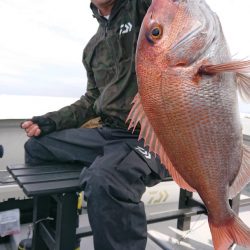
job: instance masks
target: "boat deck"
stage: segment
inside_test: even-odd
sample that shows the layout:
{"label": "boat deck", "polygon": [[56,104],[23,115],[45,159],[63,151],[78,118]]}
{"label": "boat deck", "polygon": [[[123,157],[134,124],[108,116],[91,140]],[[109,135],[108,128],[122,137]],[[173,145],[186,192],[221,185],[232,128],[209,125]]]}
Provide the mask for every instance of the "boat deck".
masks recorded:
{"label": "boat deck", "polygon": [[[190,230],[186,231],[181,231],[176,228],[177,220],[173,220],[156,223],[148,225],[148,240],[146,250],[159,250],[163,249],[168,250],[189,250],[193,249],[202,250],[210,250],[214,249],[212,243],[211,235],[208,224],[206,215],[198,215],[192,217],[191,225]],[[22,239],[27,237],[29,229],[29,224],[24,224],[21,228],[21,233],[11,237],[9,242],[0,244],[0,250],[16,250],[18,242]],[[176,210],[178,203],[171,202],[171,203],[166,202],[165,204],[151,205],[146,205],[146,213],[158,213],[162,211]],[[239,215],[242,220],[250,227],[250,204],[249,206],[241,207]],[[81,250],[94,250],[93,242],[93,238],[91,235],[90,237],[86,237],[81,240]],[[87,215],[84,208],[83,212],[80,218],[80,226],[88,226],[89,224]],[[241,199],[250,198],[250,184],[244,190],[241,195]],[[237,250],[243,250],[247,248],[237,246],[232,249]]]}

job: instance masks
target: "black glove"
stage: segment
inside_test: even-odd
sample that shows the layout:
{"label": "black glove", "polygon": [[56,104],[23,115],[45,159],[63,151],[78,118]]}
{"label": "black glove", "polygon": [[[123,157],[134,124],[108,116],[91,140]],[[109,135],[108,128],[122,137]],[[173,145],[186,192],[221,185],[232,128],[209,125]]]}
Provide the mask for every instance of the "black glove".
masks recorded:
{"label": "black glove", "polygon": [[49,118],[42,116],[34,116],[31,120],[32,122],[37,124],[39,127],[41,131],[41,134],[38,136],[42,136],[50,133],[56,130],[56,123],[52,120]]}

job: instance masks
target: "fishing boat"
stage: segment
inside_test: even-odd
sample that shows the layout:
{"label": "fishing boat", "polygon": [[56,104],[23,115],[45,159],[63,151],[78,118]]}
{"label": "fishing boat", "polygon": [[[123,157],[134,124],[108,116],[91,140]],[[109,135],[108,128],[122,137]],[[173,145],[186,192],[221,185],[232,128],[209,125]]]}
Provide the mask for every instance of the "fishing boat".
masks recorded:
{"label": "fishing boat", "polygon": [[[20,123],[30,117],[35,113],[46,113],[49,106],[52,111],[56,109],[60,106],[73,102],[73,98],[18,96],[0,96],[0,103],[2,107],[17,98],[20,104],[18,112],[10,107],[8,113],[1,112],[0,117],[0,143],[3,147],[3,155],[0,159],[0,232],[2,226],[6,221],[1,213],[12,211],[18,208],[19,218],[14,214],[12,220],[21,226],[18,232],[12,233],[0,238],[0,250],[15,250],[21,240],[31,236],[30,231],[32,222],[32,199],[28,198],[14,181],[6,170],[7,165],[24,162],[24,151],[23,146],[27,138],[24,132],[20,127]],[[148,224],[148,241],[146,250],[174,249],[181,250],[197,249],[208,250],[213,249],[211,235],[205,214],[202,213],[197,215],[192,215],[189,229],[184,231],[177,229],[177,217],[173,219],[164,219],[164,216],[157,222]],[[179,196],[180,190],[176,183],[172,181],[166,181],[147,189],[142,198],[145,205],[147,217],[152,218],[167,214],[171,214],[171,211],[178,211],[179,205]],[[240,199],[244,205],[239,208],[239,215],[247,225],[250,225],[250,184],[242,191]],[[250,145],[250,113],[249,106],[241,104],[241,119],[243,127],[244,140],[246,144]],[[94,250],[92,235],[81,239],[81,249]],[[80,218],[80,226],[89,226],[86,208],[86,203],[83,202]],[[35,107],[27,108],[29,103],[34,103],[34,97],[39,104]],[[243,250],[244,248],[237,246],[235,250]],[[194,197],[199,200],[198,195],[194,194]],[[46,108],[42,104],[46,102]]]}

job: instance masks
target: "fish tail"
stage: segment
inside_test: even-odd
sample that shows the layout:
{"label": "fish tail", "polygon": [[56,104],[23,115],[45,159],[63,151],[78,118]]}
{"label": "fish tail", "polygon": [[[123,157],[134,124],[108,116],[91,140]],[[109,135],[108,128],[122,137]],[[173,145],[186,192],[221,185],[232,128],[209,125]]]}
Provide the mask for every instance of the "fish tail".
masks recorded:
{"label": "fish tail", "polygon": [[209,224],[212,236],[214,246],[215,250],[228,250],[233,244],[237,244],[244,247],[250,247],[250,230],[237,215],[234,214],[231,218],[232,219],[228,220],[226,224],[222,225],[215,225],[213,222],[209,221]]}

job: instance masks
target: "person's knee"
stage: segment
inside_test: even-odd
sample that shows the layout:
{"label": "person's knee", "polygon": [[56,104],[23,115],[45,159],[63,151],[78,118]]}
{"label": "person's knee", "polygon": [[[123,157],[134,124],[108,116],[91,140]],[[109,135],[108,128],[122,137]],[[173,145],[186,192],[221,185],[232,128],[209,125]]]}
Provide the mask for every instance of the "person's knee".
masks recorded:
{"label": "person's knee", "polygon": [[36,159],[36,155],[35,154],[36,150],[35,150],[37,147],[37,142],[35,138],[31,138],[24,144],[25,156],[25,160],[26,164],[31,164],[31,165],[35,164],[34,161]]}
{"label": "person's knee", "polygon": [[53,160],[52,159],[52,157],[48,150],[45,148],[39,140],[38,138],[34,138],[32,137],[24,144],[25,156],[25,160],[26,164],[34,165],[49,161]]}
{"label": "person's knee", "polygon": [[32,153],[32,149],[34,148],[37,143],[35,138],[30,138],[25,142],[24,146],[25,152],[27,152]]}
{"label": "person's knee", "polygon": [[35,138],[31,138],[24,144],[25,156],[29,157],[33,157],[31,158],[35,157],[35,156],[37,149],[38,147],[39,149],[39,144],[38,144],[36,139]]}

